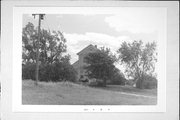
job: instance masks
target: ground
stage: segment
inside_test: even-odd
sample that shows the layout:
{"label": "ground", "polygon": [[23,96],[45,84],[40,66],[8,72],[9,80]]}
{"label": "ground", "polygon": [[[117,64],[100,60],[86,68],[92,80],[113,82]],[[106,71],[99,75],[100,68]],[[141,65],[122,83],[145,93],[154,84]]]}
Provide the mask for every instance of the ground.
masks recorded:
{"label": "ground", "polygon": [[114,91],[116,91],[128,93],[139,95],[152,96],[153,97],[157,96],[157,89],[139,89],[131,86],[127,86],[115,85],[108,85],[105,87],[100,88],[102,89]]}
{"label": "ground", "polygon": [[94,88],[77,84],[71,83],[63,83],[65,82],[54,83],[50,82],[50,83],[43,82],[39,82],[39,85],[37,86],[34,85],[33,81],[29,80],[23,80],[22,96],[22,100],[23,104],[42,105],[155,105],[157,101],[157,97],[155,90],[139,90],[135,88],[125,86],[121,86],[117,85],[113,87],[112,85],[107,87],[108,88]]}

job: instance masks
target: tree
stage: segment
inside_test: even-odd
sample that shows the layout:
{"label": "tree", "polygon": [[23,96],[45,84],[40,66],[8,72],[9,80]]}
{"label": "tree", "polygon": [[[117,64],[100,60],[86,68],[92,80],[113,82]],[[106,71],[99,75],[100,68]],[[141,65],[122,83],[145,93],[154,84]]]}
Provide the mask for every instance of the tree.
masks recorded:
{"label": "tree", "polygon": [[125,85],[126,79],[123,73],[117,68],[115,68],[113,74],[112,78],[111,79],[110,84],[119,85]]}
{"label": "tree", "polygon": [[113,75],[113,73],[115,69],[114,63],[116,60],[115,56],[110,52],[110,49],[106,48],[102,47],[104,48],[102,48],[96,52],[90,53],[85,57],[85,61],[87,64],[88,65],[84,67],[86,70],[87,76],[90,78],[94,78],[99,80],[103,80],[103,86],[106,86],[106,83],[109,78],[110,80]]}
{"label": "tree", "polygon": [[72,65],[71,66],[69,62],[60,61],[62,62],[56,62],[51,64],[43,65],[45,66],[40,66],[40,81],[44,81],[48,82],[51,81],[55,82],[62,81],[69,81],[73,82],[75,81],[77,77],[76,74],[77,74],[75,70]]}
{"label": "tree", "polygon": [[[66,40],[64,37],[62,32],[58,31],[53,31],[52,33],[49,31],[42,29],[41,32],[40,47],[39,52],[40,50],[40,56],[39,61],[43,64],[51,64],[54,62],[59,60],[63,57],[62,54],[66,52],[66,47],[65,42],[66,44]],[[22,42],[23,55],[22,53],[23,63],[30,62],[36,63],[36,54],[37,44],[36,44],[38,36],[37,31],[32,23],[29,22],[23,29],[22,38],[23,44]]]}
{"label": "tree", "polygon": [[[76,79],[76,75],[75,71],[70,63],[70,55],[65,55],[67,46],[66,45],[66,40],[62,32],[58,31],[55,31],[51,32],[43,29],[42,28],[40,36],[41,35],[39,43],[40,47],[39,46],[40,55],[39,59],[40,63],[39,76],[40,81],[59,81],[64,80],[73,81]],[[33,24],[29,22],[23,29],[22,36],[22,64],[23,62],[22,69],[22,75],[23,79],[35,79],[35,72],[36,54],[37,44],[36,44],[38,36],[37,31]]]}
{"label": "tree", "polygon": [[37,31],[32,23],[28,23],[25,27],[24,29],[23,27],[22,38],[22,59],[24,64],[31,61],[31,62],[35,63],[36,57],[36,44],[38,36]]}
{"label": "tree", "polygon": [[154,72],[155,68],[155,62],[157,61],[156,56],[157,55],[156,50],[156,42],[148,43],[144,46],[142,41],[135,41],[132,43],[123,42],[121,46],[118,50],[117,52],[119,56],[119,59],[121,63],[126,65],[126,73],[137,81],[136,87],[141,88],[143,88],[143,81],[145,80],[145,76]]}

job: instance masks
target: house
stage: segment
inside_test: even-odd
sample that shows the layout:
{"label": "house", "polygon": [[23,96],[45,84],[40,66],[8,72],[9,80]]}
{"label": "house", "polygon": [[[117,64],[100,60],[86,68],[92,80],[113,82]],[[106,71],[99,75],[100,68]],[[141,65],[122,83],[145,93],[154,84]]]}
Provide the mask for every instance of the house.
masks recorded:
{"label": "house", "polygon": [[73,66],[76,70],[78,74],[78,81],[81,77],[85,77],[85,71],[84,67],[86,64],[84,59],[86,55],[90,54],[88,53],[96,52],[98,50],[97,45],[93,45],[91,44],[89,45],[83,49],[79,52],[77,53],[78,57],[78,59],[73,65]]}

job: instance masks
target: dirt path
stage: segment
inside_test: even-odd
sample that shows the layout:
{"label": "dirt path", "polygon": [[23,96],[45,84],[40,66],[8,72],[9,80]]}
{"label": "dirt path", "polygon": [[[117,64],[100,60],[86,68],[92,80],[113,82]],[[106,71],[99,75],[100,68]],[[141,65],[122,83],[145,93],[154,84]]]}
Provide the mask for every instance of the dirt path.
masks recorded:
{"label": "dirt path", "polygon": [[157,98],[154,96],[149,96],[137,94],[132,93],[120,92],[116,92],[118,93],[126,95],[130,95],[134,96],[139,97],[152,98]]}

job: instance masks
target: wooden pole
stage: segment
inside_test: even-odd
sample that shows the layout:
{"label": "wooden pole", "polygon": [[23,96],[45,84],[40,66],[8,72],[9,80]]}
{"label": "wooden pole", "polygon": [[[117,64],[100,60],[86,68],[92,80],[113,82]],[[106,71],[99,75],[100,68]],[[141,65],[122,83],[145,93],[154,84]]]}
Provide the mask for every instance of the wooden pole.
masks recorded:
{"label": "wooden pole", "polygon": [[39,77],[39,45],[40,37],[40,33],[41,19],[41,14],[39,14],[39,18],[38,29],[38,34],[37,45],[37,49],[36,54],[37,52],[36,57],[36,78],[35,85],[38,85]]}
{"label": "wooden pole", "polygon": [[39,77],[39,48],[40,36],[41,38],[40,33],[41,23],[41,19],[43,19],[44,14],[33,14],[35,18],[35,15],[39,15],[38,29],[38,34],[37,45],[36,58],[36,71],[35,75],[36,79],[35,81],[35,85],[38,85]]}

